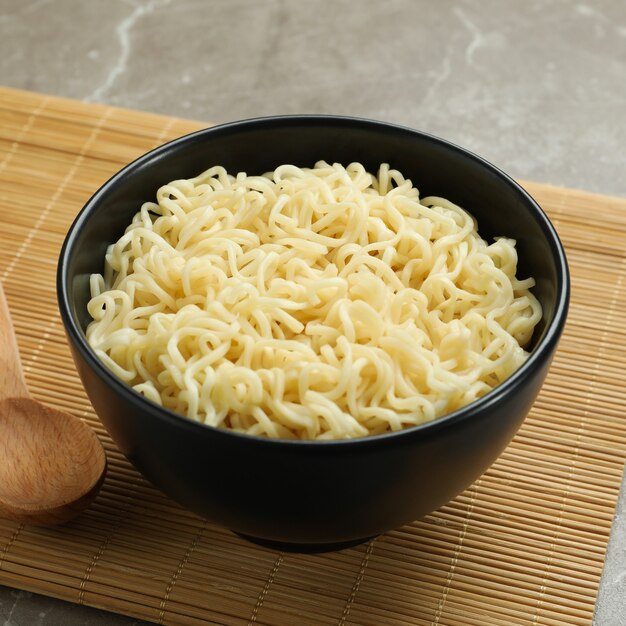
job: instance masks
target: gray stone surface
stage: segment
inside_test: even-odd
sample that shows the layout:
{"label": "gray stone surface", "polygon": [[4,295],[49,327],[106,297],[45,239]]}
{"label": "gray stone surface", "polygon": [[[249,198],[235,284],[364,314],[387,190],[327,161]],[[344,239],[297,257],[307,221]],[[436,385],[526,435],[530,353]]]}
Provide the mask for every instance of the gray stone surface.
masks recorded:
{"label": "gray stone surface", "polygon": [[138,626],[149,623],[124,616],[117,615],[84,606],[79,606],[51,598],[19,590],[15,590],[0,586],[0,623],[4,626]]}
{"label": "gray stone surface", "polygon": [[[408,125],[445,137],[477,152],[515,176],[626,197],[626,6],[623,0],[572,1],[430,0],[319,0],[308,2],[293,0],[169,0],[85,2],[80,0],[0,0],[0,83],[65,96],[216,122],[269,114],[303,112],[339,113],[376,118]],[[135,624],[129,620],[7,589],[0,589],[0,626]],[[621,496],[596,612],[597,626],[626,626],[626,497]]]}

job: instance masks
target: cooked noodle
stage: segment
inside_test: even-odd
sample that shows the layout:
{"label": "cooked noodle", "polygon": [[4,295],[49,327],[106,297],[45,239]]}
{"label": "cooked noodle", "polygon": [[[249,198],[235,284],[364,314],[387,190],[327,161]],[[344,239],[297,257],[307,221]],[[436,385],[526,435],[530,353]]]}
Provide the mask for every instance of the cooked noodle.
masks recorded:
{"label": "cooked noodle", "polygon": [[221,167],[214,167],[193,179],[175,181],[158,189],[156,203],[145,202],[122,237],[107,250],[104,276],[92,275],[87,339],[107,368],[148,399],[194,420],[255,435],[307,439],[341,439],[393,431],[435,419],[478,399],[513,373],[528,356],[524,350],[542,313],[539,303],[530,292],[534,279],[517,280],[515,240],[501,237],[489,244],[479,237],[471,215],[439,196],[420,199],[418,190],[402,174],[383,163],[375,177],[356,162],[345,167],[321,161],[312,170],[284,164],[265,176],[230,175]]}

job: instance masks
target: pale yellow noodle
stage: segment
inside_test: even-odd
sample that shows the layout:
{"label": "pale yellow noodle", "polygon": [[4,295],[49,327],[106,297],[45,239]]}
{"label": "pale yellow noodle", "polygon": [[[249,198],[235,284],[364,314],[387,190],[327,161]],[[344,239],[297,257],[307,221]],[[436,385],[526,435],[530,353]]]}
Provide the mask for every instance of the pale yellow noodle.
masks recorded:
{"label": "pale yellow noodle", "polygon": [[157,190],[157,202],[144,203],[121,238],[107,250],[104,275],[92,275],[87,339],[107,367],[148,399],[200,422],[261,436],[320,440],[357,437],[398,430],[434,419],[470,403],[510,376],[528,357],[524,350],[542,313],[532,292],[533,279],[518,280],[515,241],[502,236],[490,244],[480,238],[471,215],[441,197],[422,198],[410,181],[384,163],[374,177],[359,162],[344,166],[321,161],[309,169],[286,164],[263,176],[232,175],[216,166],[192,179],[173,181]]}

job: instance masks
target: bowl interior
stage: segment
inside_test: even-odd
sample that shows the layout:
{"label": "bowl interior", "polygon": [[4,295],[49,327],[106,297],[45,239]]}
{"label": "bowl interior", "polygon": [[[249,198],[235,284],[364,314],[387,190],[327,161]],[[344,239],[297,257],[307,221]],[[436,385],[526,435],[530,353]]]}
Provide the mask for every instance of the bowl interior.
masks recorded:
{"label": "bowl interior", "polygon": [[61,261],[62,272],[67,280],[65,301],[75,322],[84,331],[90,320],[87,310],[89,298],[89,274],[102,271],[106,247],[120,236],[143,202],[154,199],[156,191],[160,186],[174,179],[192,177],[214,165],[222,165],[231,173],[261,174],[285,163],[311,167],[318,160],[344,163],[359,161],[370,171],[376,172],[380,163],[387,162],[413,181],[422,196],[437,195],[445,197],[469,211],[477,220],[480,234],[488,241],[496,235],[516,238],[519,258],[518,277],[533,276],[536,280],[534,292],[543,305],[543,318],[533,335],[533,346],[537,345],[546,334],[558,308],[564,306],[567,269],[560,244],[549,221],[533,200],[506,175],[480,158],[443,140],[405,128],[366,120],[321,116],[286,116],[233,123],[198,132],[170,143],[142,157],[116,175],[93,196],[71,229]]}

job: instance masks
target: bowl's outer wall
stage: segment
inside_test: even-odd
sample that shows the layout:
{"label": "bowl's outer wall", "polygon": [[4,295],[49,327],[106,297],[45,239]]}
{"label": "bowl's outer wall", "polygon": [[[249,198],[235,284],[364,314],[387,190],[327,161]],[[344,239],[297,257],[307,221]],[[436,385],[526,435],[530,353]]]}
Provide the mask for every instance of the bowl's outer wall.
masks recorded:
{"label": "bowl's outer wall", "polygon": [[307,544],[340,542],[376,535],[419,518],[443,505],[467,487],[487,469],[508,444],[530,409],[547,373],[549,360],[533,372],[531,380],[519,392],[463,421],[437,430],[406,432],[405,436],[361,446],[261,445],[255,438],[235,437],[216,429],[205,429],[202,435],[177,423],[158,421],[152,407],[146,408],[115,394],[78,353],[74,351],[80,374],[94,408],[120,449],[148,479],[179,503],[205,517],[238,532],[268,540]]}
{"label": "bowl's outer wall", "polygon": [[[553,323],[563,289],[556,247],[536,213],[529,209],[526,195],[484,162],[445,142],[401,128],[355,120],[286,117],[271,121],[244,122],[197,133],[135,163],[96,193],[71,230],[60,260],[60,287],[68,289],[69,312],[61,300],[61,310],[79,372],[94,407],[119,447],[148,479],[183,505],[236,531],[271,540],[307,543],[328,543],[373,535],[410,521],[437,508],[468,486],[497,458],[521,424],[543,383],[564,319]],[[410,178],[423,195],[440,195],[460,204],[474,215],[484,238],[500,235],[515,237],[520,258],[520,277],[533,276],[538,284],[534,290],[544,309],[543,319],[532,341],[536,344],[551,325],[559,328],[527,377],[509,393],[460,420],[353,445],[295,444],[269,442],[212,429],[166,415],[101,371],[102,367],[69,328],[70,315],[83,330],[88,323],[89,274],[102,271],[106,246],[118,238],[143,202],[154,199],[157,188],[170,180],[193,177],[212,165],[222,165],[231,172],[264,173],[285,162],[308,167],[321,160],[343,162],[361,161],[371,172],[386,161]]]}

